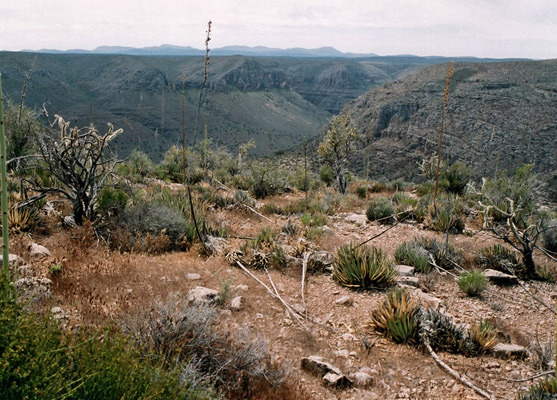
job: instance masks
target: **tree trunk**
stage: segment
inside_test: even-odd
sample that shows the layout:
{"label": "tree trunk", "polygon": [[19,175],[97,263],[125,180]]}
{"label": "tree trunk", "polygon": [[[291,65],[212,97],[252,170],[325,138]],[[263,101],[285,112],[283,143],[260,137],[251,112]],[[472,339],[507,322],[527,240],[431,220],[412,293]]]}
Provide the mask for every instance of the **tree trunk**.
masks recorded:
{"label": "tree trunk", "polygon": [[536,279],[538,276],[533,258],[533,249],[531,248],[526,248],[528,249],[523,249],[522,254],[523,258],[523,262],[526,268],[526,272],[529,278],[532,279]]}

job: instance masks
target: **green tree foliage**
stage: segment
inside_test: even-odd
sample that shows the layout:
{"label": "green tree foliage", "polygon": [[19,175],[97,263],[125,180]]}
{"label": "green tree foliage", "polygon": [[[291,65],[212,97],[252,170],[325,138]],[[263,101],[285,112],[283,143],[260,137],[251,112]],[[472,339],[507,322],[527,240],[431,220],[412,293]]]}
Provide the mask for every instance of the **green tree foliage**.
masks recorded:
{"label": "green tree foliage", "polygon": [[[7,152],[6,158],[8,162],[17,158],[35,153],[37,150],[37,136],[40,131],[44,129],[38,118],[37,114],[30,109],[24,106],[18,105],[8,100],[5,107],[4,112],[5,129]],[[11,161],[8,165],[9,168],[16,168],[16,163]]]}
{"label": "green tree foliage", "polygon": [[335,175],[339,192],[343,194],[346,192],[347,181],[346,178],[346,159],[352,148],[353,143],[356,138],[356,132],[354,128],[350,126],[350,118],[347,114],[343,116],[335,116],[332,120],[322,143],[319,145],[318,152],[325,162],[331,166]]}

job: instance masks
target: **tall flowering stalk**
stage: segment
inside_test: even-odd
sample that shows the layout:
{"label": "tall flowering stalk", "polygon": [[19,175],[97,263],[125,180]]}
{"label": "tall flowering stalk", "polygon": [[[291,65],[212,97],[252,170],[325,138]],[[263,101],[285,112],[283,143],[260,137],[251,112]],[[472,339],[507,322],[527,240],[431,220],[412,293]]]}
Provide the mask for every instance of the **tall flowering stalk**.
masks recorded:
{"label": "tall flowering stalk", "polygon": [[0,74],[0,151],[1,185],[1,197],[2,219],[2,245],[3,267],[4,271],[8,272],[9,260],[9,251],[8,247],[9,243],[8,236],[8,212],[6,170],[6,152],[5,131],[3,109],[3,107],[1,73]]}
{"label": "tall flowering stalk", "polygon": [[441,128],[439,140],[439,144],[437,158],[436,174],[434,194],[433,202],[435,215],[437,214],[437,210],[436,203],[438,191],[438,185],[440,172],[441,154],[444,132],[444,125],[445,115],[449,92],[451,79],[454,71],[454,66],[455,64],[453,60],[448,68],[442,104],[442,111]]}

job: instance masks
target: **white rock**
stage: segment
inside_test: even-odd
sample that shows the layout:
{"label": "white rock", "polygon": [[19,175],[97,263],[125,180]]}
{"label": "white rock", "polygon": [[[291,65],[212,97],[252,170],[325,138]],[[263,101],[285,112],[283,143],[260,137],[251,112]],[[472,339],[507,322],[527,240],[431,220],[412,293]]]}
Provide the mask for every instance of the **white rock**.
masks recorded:
{"label": "white rock", "polygon": [[353,299],[349,296],[343,296],[341,297],[335,301],[335,304],[340,305],[348,306],[352,306],[353,304]]}
{"label": "white rock", "polygon": [[193,289],[191,289],[188,293],[187,299],[188,303],[192,304],[197,305],[209,304],[215,301],[217,296],[219,292],[216,290],[198,286]]}
{"label": "white rock", "polygon": [[397,278],[397,282],[402,285],[406,285],[414,287],[419,287],[419,278],[412,276],[400,276]]}
{"label": "white rock", "polygon": [[51,256],[51,252],[45,247],[41,245],[35,243],[31,243],[28,248],[29,253],[31,257],[35,257],[42,256],[50,257]]}
{"label": "white rock", "polygon": [[514,344],[499,343],[494,346],[492,350],[494,356],[498,358],[505,359],[524,359],[528,357],[528,351],[525,347]]}
{"label": "white rock", "polygon": [[186,274],[186,279],[189,280],[200,280],[201,278],[200,274],[194,273],[190,273]]}
{"label": "white rock", "polygon": [[241,310],[242,306],[242,296],[237,296],[233,298],[230,303],[230,308],[233,310],[237,311]]}
{"label": "white rock", "polygon": [[364,387],[369,386],[373,383],[373,379],[371,375],[367,373],[360,370],[360,371],[357,372],[350,376],[352,380],[356,386]]}
{"label": "white rock", "polygon": [[441,300],[426,293],[419,289],[414,289],[411,294],[416,297],[417,297],[420,302],[424,303],[433,308],[438,309],[441,304]]}
{"label": "white rock", "polygon": [[395,265],[394,267],[398,272],[399,276],[410,276],[414,275],[415,269],[414,267],[405,265]]}
{"label": "white rock", "polygon": [[485,276],[490,281],[497,284],[514,284],[518,283],[518,279],[514,276],[507,274],[503,273],[503,272],[491,269],[487,269],[483,271]]}
{"label": "white rock", "polygon": [[341,374],[337,374],[332,372],[328,372],[323,378],[323,381],[326,386],[337,388],[342,388],[346,387],[351,386],[352,382],[345,376]]}
{"label": "white rock", "polygon": [[235,288],[233,289],[240,291],[246,291],[250,288],[246,285],[237,285],[233,287]]}
{"label": "white rock", "polygon": [[[24,262],[22,258],[15,254],[9,254],[8,261],[9,266],[13,267],[21,264]],[[0,254],[0,268],[2,264],[3,266],[3,256],[4,255]]]}

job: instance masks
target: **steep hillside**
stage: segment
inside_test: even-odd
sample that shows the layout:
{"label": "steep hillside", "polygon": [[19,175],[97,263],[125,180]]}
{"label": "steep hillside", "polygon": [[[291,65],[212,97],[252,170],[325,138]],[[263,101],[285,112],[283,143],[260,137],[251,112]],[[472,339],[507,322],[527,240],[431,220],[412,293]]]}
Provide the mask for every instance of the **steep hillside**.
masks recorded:
{"label": "steep hillside", "polygon": [[[554,175],[557,168],[557,60],[479,64],[457,63],[451,84],[446,113],[445,135],[443,145],[443,156],[455,161],[460,160],[471,166],[476,174],[485,176],[502,169],[512,169],[520,163],[535,163],[537,170],[545,175]],[[425,156],[433,154],[437,149],[440,129],[443,93],[448,64],[428,67],[414,74],[372,90],[346,106],[342,112],[350,114],[352,122],[364,137],[362,145],[352,158],[352,168],[362,170],[368,157],[372,176],[415,178],[417,171],[416,164]]]}
{"label": "steep hillside", "polygon": [[[139,146],[157,160],[172,144],[181,143],[181,103],[182,73],[186,73],[186,126],[189,144],[200,139],[203,129],[192,140],[192,133],[203,71],[203,57],[146,57],[118,55],[39,54],[0,52],[0,58],[5,94],[13,99],[19,99],[26,72],[30,69],[35,55],[38,61],[27,89],[26,104],[39,109],[45,101],[49,110],[79,124],[89,124],[90,116],[97,125],[110,121],[127,131],[118,141],[118,152],[126,156],[132,148]],[[204,98],[202,122],[207,121],[208,131],[214,142],[225,145],[235,152],[237,144],[253,138],[256,142],[255,154],[264,155],[295,146],[307,137],[314,137],[324,128],[332,113],[336,113],[348,102],[372,87],[393,79],[400,73],[421,64],[416,60],[396,60],[392,63],[337,59],[259,58],[233,56],[211,58],[208,89]]]}

